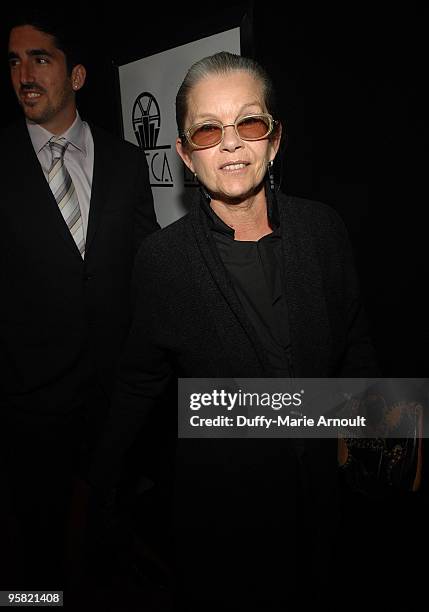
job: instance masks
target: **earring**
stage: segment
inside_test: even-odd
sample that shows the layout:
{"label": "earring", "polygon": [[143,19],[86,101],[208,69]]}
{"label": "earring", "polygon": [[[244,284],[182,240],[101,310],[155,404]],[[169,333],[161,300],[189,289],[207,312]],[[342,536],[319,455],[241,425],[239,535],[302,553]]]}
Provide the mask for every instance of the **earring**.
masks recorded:
{"label": "earring", "polygon": [[268,162],[268,168],[267,166],[268,174],[269,178],[270,188],[272,192],[275,192],[274,174],[273,165],[273,160],[272,160]]}

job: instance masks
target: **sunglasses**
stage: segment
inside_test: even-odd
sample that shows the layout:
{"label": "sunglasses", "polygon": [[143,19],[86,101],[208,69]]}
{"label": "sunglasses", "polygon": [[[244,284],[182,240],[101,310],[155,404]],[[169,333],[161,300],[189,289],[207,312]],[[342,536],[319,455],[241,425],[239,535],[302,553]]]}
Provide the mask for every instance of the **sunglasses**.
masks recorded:
{"label": "sunglasses", "polygon": [[278,122],[268,113],[262,114],[249,115],[237,118],[235,122],[231,124],[223,124],[217,121],[209,121],[193,125],[180,136],[182,140],[186,139],[191,146],[196,149],[206,148],[215,146],[222,142],[225,134],[225,128],[233,126],[238,137],[246,141],[255,141],[263,139],[269,136]]}

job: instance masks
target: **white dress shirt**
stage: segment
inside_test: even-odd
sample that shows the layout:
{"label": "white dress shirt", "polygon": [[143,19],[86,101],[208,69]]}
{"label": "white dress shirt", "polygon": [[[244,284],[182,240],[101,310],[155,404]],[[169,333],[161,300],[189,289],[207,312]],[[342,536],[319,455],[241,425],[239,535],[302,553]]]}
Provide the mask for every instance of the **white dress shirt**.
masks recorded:
{"label": "white dress shirt", "polygon": [[64,163],[71,176],[77,195],[81,212],[85,242],[87,231],[90,205],[94,158],[94,144],[92,135],[88,124],[81,119],[78,112],[75,121],[62,135],[54,135],[41,126],[31,121],[27,121],[28,130],[35,151],[47,181],[52,161],[52,154],[48,143],[53,137],[66,139],[69,143],[64,155]]}

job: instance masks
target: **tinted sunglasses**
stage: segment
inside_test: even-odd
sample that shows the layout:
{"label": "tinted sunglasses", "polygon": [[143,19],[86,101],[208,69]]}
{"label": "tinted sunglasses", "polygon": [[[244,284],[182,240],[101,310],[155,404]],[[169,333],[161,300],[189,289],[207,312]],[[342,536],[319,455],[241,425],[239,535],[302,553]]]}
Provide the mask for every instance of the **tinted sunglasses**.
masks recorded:
{"label": "tinted sunglasses", "polygon": [[185,138],[191,146],[196,149],[206,148],[214,146],[222,142],[225,132],[225,128],[233,126],[238,137],[246,141],[255,141],[263,139],[269,136],[278,122],[268,113],[243,116],[238,118],[231,124],[223,124],[214,120],[196,124],[191,127],[180,135],[182,142]]}

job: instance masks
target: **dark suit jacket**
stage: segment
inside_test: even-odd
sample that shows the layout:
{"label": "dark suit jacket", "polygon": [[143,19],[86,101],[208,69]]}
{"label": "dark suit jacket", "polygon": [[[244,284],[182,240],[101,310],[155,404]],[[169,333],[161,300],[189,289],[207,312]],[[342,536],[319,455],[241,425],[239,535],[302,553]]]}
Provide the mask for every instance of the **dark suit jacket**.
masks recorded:
{"label": "dark suit jacket", "polygon": [[109,394],[118,353],[128,330],[130,319],[130,281],[135,254],[143,238],[160,227],[156,224],[145,156],[137,147],[113,137],[101,129],[91,126],[94,143],[94,166],[85,259],[81,258],[41,169],[24,122],[3,130],[2,141],[8,156],[3,157],[1,174],[2,194],[0,208],[2,231],[0,250],[2,299],[0,305],[1,399],[7,410],[50,414],[66,412],[81,402],[81,392],[88,379],[96,377]]}

